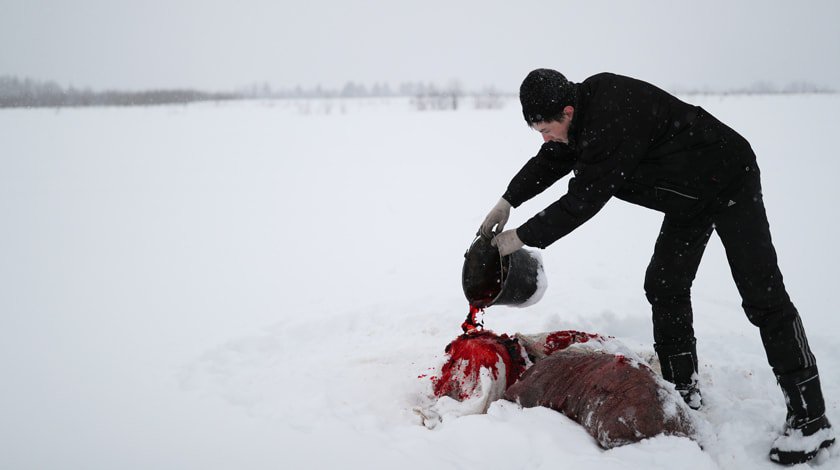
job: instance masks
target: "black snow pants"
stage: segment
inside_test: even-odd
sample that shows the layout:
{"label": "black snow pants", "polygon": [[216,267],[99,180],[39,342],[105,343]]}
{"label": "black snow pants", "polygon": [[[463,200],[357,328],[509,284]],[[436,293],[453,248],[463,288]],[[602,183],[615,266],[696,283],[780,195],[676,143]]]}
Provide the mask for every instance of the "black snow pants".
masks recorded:
{"label": "black snow pants", "polygon": [[[772,241],[761,192],[760,172],[755,165],[744,179],[743,186],[719,204],[719,208],[688,223],[678,222],[666,215],[645,278],[645,293],[652,306],[654,336],[657,352],[667,351],[671,354],[693,351],[695,342],[690,290],[706,245],[713,231],[717,232],[724,247],[731,271],[742,300],[742,305],[750,322],[759,328],[768,361],[777,376],[814,366],[815,359],[810,349],[798,312],[785,289]],[[696,371],[696,351],[693,364]]]}

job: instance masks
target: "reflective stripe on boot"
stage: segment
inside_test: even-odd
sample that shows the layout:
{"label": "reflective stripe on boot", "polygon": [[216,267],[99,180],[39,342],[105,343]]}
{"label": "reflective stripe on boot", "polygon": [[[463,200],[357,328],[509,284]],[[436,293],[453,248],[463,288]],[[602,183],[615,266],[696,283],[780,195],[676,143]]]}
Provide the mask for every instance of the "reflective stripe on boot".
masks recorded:
{"label": "reflective stripe on boot", "polygon": [[672,345],[654,344],[660,362],[662,377],[667,381],[673,383],[683,399],[690,408],[697,410],[702,406],[702,397],[698,385],[696,345],[692,344]]}

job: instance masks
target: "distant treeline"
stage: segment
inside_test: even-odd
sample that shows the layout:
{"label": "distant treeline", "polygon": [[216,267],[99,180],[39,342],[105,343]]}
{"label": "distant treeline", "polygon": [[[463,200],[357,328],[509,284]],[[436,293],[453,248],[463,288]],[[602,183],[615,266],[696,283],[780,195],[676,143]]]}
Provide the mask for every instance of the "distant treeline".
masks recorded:
{"label": "distant treeline", "polygon": [[466,93],[458,80],[453,80],[444,86],[429,82],[403,82],[394,88],[390,84],[377,82],[370,86],[352,81],[346,82],[344,86],[339,88],[331,88],[318,85],[306,88],[298,85],[292,88],[274,88],[268,83],[258,83],[244,88],[239,91],[241,95],[252,98],[346,98],[369,97],[414,97],[418,96],[486,93],[488,90]]}
{"label": "distant treeline", "polygon": [[789,83],[785,86],[781,87],[769,82],[757,82],[747,87],[718,90],[707,88],[681,88],[673,90],[676,94],[691,95],[715,95],[719,96],[736,95],[763,95],[786,94],[829,94],[836,93],[836,90],[809,82],[799,81]]}
{"label": "distant treeline", "polygon": [[20,79],[16,77],[0,76],[0,108],[17,107],[59,107],[82,106],[125,106],[171,104],[187,103],[199,101],[214,101],[236,99],[242,97],[233,93],[210,93],[186,89],[133,91],[106,91],[96,92],[89,89],[64,88],[54,82],[49,81],[43,82],[30,79]]}
{"label": "distant treeline", "polygon": [[[206,92],[189,89],[169,89],[138,91],[95,91],[70,87],[65,88],[54,82],[0,75],[0,108],[21,107],[123,106],[182,104],[203,101],[217,101],[241,99],[289,99],[410,97],[418,110],[457,109],[465,97],[473,97],[476,108],[491,109],[501,107],[503,99],[517,94],[500,92],[491,87],[478,91],[466,91],[456,79],[443,86],[428,82],[404,82],[395,88],[386,83],[376,83],[369,87],[363,84],[350,81],[340,88],[326,88],[319,85],[307,88],[301,87],[277,89],[266,83],[255,84],[233,92]],[[758,82],[749,87],[728,90],[696,89],[673,89],[676,94],[741,95],[770,94],[834,93],[833,90],[806,82],[796,82],[780,88],[768,82]]]}
{"label": "distant treeline", "polygon": [[347,82],[344,87],[338,89],[319,86],[305,88],[300,86],[284,89],[274,89],[267,83],[253,85],[234,92],[206,92],[189,89],[168,89],[137,91],[93,91],[87,88],[63,87],[54,81],[40,81],[29,78],[21,78],[10,76],[0,76],[0,108],[19,107],[120,106],[175,104],[206,101],[264,98],[270,99],[299,98],[389,97],[402,96],[417,97],[464,94],[459,84],[455,81],[443,87],[431,83],[413,82],[402,83],[395,91],[387,84],[375,84],[369,88],[362,84]]}
{"label": "distant treeline", "polygon": [[493,109],[502,107],[504,98],[517,96],[511,93],[507,94],[498,91],[492,87],[486,87],[479,91],[466,91],[458,80],[451,80],[447,85],[441,85],[429,82],[404,82],[394,89],[388,83],[375,83],[370,87],[352,81],[348,82],[340,89],[325,88],[319,85],[311,88],[297,87],[289,89],[274,89],[267,83],[253,85],[240,91],[243,96],[250,98],[288,99],[351,98],[373,98],[406,97],[411,98],[412,105],[418,110],[455,110],[462,106],[466,98],[472,98],[473,107],[477,109]]}
{"label": "distant treeline", "polygon": [[476,96],[485,101],[494,100],[504,95],[490,88],[477,92],[465,92],[459,82],[454,80],[444,86],[428,82],[404,82],[394,89],[388,83],[376,83],[369,87],[361,83],[347,82],[342,88],[329,88],[318,85],[313,87],[273,88],[267,83],[254,84],[234,92],[212,93],[188,89],[133,91],[95,91],[70,87],[65,88],[52,81],[44,81],[0,75],[0,108],[17,107],[121,106],[176,104],[203,101],[215,101],[241,99],[296,99],[321,98],[409,97],[416,99],[419,108],[438,109],[454,108],[458,105],[440,103],[455,103],[464,96]]}

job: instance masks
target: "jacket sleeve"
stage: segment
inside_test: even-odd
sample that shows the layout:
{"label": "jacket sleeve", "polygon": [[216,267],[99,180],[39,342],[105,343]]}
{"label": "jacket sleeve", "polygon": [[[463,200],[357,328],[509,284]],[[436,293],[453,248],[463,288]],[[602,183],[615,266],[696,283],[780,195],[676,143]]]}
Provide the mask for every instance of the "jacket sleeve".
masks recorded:
{"label": "jacket sleeve", "polygon": [[575,153],[567,144],[556,142],[546,142],[541,147],[537,155],[531,158],[512,179],[506,191],[502,197],[511,204],[514,208],[539,194],[560,179],[571,172],[575,161]]}
{"label": "jacket sleeve", "polygon": [[577,145],[580,151],[580,157],[574,168],[575,176],[570,180],[567,193],[517,229],[518,236],[528,246],[544,248],[566,235],[595,215],[618,190],[636,167],[644,152],[645,147],[635,119],[610,107],[592,109],[593,116],[588,117],[584,122]]}

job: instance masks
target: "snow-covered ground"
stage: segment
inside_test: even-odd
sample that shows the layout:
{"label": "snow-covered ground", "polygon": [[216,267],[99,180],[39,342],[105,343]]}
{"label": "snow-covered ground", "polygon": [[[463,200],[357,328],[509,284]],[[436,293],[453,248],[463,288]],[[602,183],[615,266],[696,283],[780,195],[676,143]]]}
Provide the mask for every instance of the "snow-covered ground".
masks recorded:
{"label": "snow-covered ground", "polygon": [[[415,111],[406,100],[325,102],[248,102],[143,108],[0,110],[0,469],[263,469],[296,468],[508,469],[569,468],[626,469],[772,469],[767,452],[784,419],[783,399],[765,359],[757,331],[744,316],[719,241],[713,236],[694,286],[695,311],[705,408],[695,416],[702,429],[700,442],[667,436],[603,452],[582,428],[558,413],[496,401],[486,415],[465,416],[426,430],[412,408],[423,403],[431,387],[427,375],[442,359],[444,346],[458,334],[467,309],[459,281],[463,254],[482,219],[523,162],[535,153],[542,139],[524,125],[515,101],[500,110]],[[759,156],[770,222],[787,285],[800,312],[819,363],[830,419],[840,424],[840,372],[834,352],[840,351],[840,321],[834,298],[840,266],[837,175],[840,171],[836,142],[840,95],[689,97],[747,136]],[[662,215],[615,200],[590,222],[542,253],[550,286],[541,302],[526,309],[490,307],[485,326],[501,333],[577,329],[616,336],[639,353],[652,352],[649,309],[642,291],[643,276]],[[515,227],[565,192],[565,180],[514,212],[509,227]],[[813,465],[821,469],[840,469],[838,450]]]}

